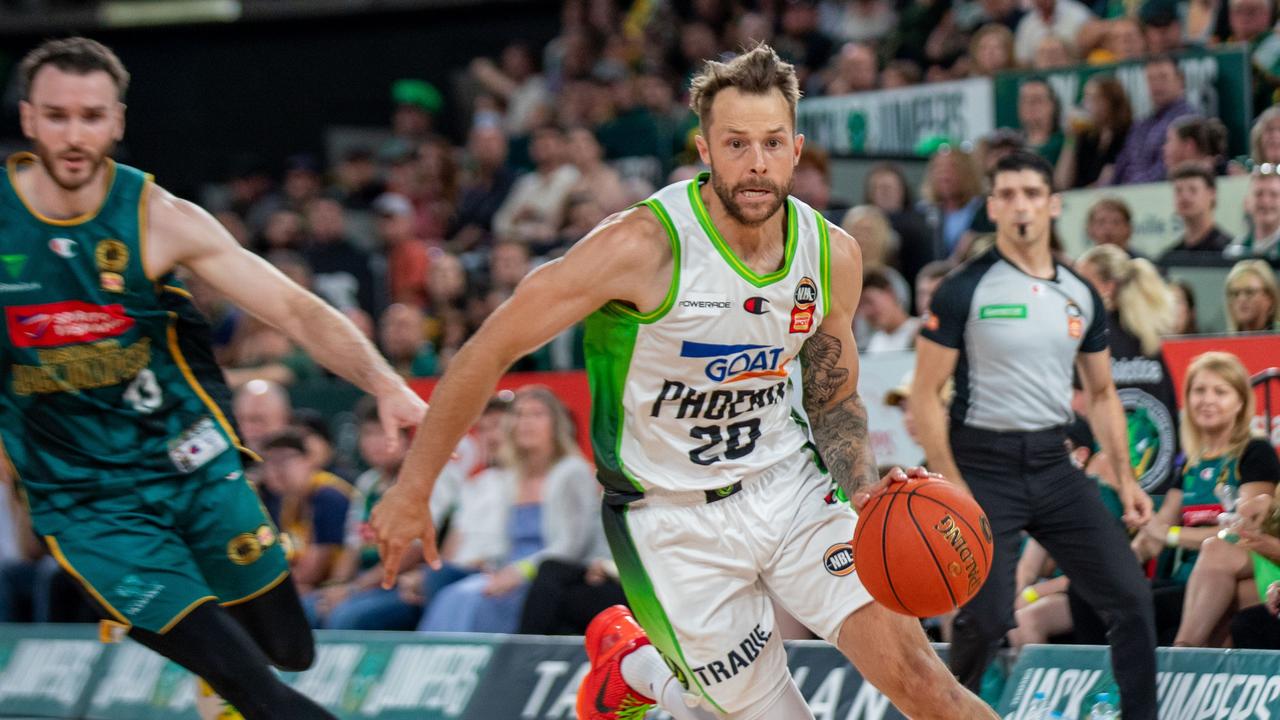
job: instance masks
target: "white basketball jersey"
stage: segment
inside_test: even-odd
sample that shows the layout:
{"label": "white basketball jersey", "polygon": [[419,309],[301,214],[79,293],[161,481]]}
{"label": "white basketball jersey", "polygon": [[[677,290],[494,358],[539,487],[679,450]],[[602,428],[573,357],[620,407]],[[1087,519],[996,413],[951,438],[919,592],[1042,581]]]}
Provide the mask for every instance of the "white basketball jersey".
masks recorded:
{"label": "white basketball jersey", "polygon": [[739,260],[716,230],[698,191],[710,178],[706,175],[661,189],[644,203],[667,229],[674,257],[673,279],[663,305],[645,315],[622,303],[610,303],[587,318],[585,339],[586,359],[592,397],[592,431],[598,474],[607,491],[627,498],[654,488],[676,491],[705,491],[724,488],[765,470],[805,448],[809,434],[792,410],[790,396],[799,380],[801,346],[823,321],[829,302],[829,260],[827,223],[816,211],[794,198],[787,199],[785,260],[778,270],[759,276]]}

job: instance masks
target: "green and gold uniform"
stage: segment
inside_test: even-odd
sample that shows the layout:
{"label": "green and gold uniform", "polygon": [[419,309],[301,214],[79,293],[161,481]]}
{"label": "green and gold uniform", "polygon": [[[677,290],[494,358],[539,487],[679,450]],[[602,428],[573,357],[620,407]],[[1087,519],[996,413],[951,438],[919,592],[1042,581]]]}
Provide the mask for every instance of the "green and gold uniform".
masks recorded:
{"label": "green and gold uniform", "polygon": [[46,217],[34,209],[15,186],[15,177],[37,158],[23,153],[10,158],[0,180],[0,308],[6,328],[0,343],[4,390],[0,391],[0,439],[24,490],[34,526],[61,565],[83,583],[113,621],[163,633],[203,601],[244,602],[284,580],[288,569],[277,533],[244,475],[240,446],[228,411],[229,392],[211,351],[207,324],[176,277],[149,279],[143,265],[147,231],[147,194],[153,178],[137,170],[108,160],[109,191],[98,210],[65,221]]}

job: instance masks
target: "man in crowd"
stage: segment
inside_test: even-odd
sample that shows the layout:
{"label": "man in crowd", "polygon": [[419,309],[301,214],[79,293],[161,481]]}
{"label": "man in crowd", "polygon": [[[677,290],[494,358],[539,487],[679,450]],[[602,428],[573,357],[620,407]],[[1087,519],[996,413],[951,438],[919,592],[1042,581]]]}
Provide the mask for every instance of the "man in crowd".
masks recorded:
{"label": "man in crowd", "polygon": [[1197,113],[1185,98],[1185,78],[1173,57],[1164,56],[1150,59],[1144,68],[1152,106],[1151,114],[1147,118],[1135,123],[1130,130],[1115,165],[1113,184],[1118,185],[1160,181],[1165,179],[1167,172],[1164,162],[1163,149],[1169,126],[1178,118]]}

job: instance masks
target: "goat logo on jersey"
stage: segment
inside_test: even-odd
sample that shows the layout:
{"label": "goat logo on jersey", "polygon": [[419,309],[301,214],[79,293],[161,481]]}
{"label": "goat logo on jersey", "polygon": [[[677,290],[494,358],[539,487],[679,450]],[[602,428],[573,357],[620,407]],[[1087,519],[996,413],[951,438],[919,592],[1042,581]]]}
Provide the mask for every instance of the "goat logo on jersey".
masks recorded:
{"label": "goat logo on jersey", "polygon": [[772,346],[751,344],[729,345],[683,341],[680,356],[686,358],[708,359],[703,371],[706,377],[714,382],[724,384],[755,378],[787,378],[786,366],[791,358],[782,356],[784,348]]}

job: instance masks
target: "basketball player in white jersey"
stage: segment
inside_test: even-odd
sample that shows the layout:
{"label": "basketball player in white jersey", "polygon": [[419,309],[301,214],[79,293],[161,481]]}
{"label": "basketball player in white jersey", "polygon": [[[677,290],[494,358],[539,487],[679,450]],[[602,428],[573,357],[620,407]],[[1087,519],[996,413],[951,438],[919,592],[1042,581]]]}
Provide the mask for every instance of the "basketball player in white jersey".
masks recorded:
{"label": "basketball player in white jersey", "polygon": [[[427,504],[435,478],[509,364],[585,318],[596,465],[605,491],[604,524],[635,619],[621,606],[602,613],[587,631],[587,650],[593,664],[579,691],[578,715],[593,720],[639,718],[655,702],[678,720],[717,718],[788,720],[812,717],[788,672],[770,598],[843,652],[899,709],[912,718],[996,718],[994,712],[956,682],[928,644],[918,622],[875,605],[854,572],[851,543],[856,515],[832,488],[860,501],[876,480],[864,407],[857,394],[858,359],[851,329],[862,277],[860,252],[853,239],[789,194],[804,138],[794,133],[798,88],[793,68],[762,45],[727,63],[709,62],[693,83],[692,104],[700,119],[699,151],[711,174],[665,188],[641,205],[606,219],[564,257],[531,273],[459,353],[439,385],[397,482],[372,514],[390,585],[402,554],[418,539],[428,562],[439,563]],[[809,432],[788,404],[797,373],[802,377]]]}

